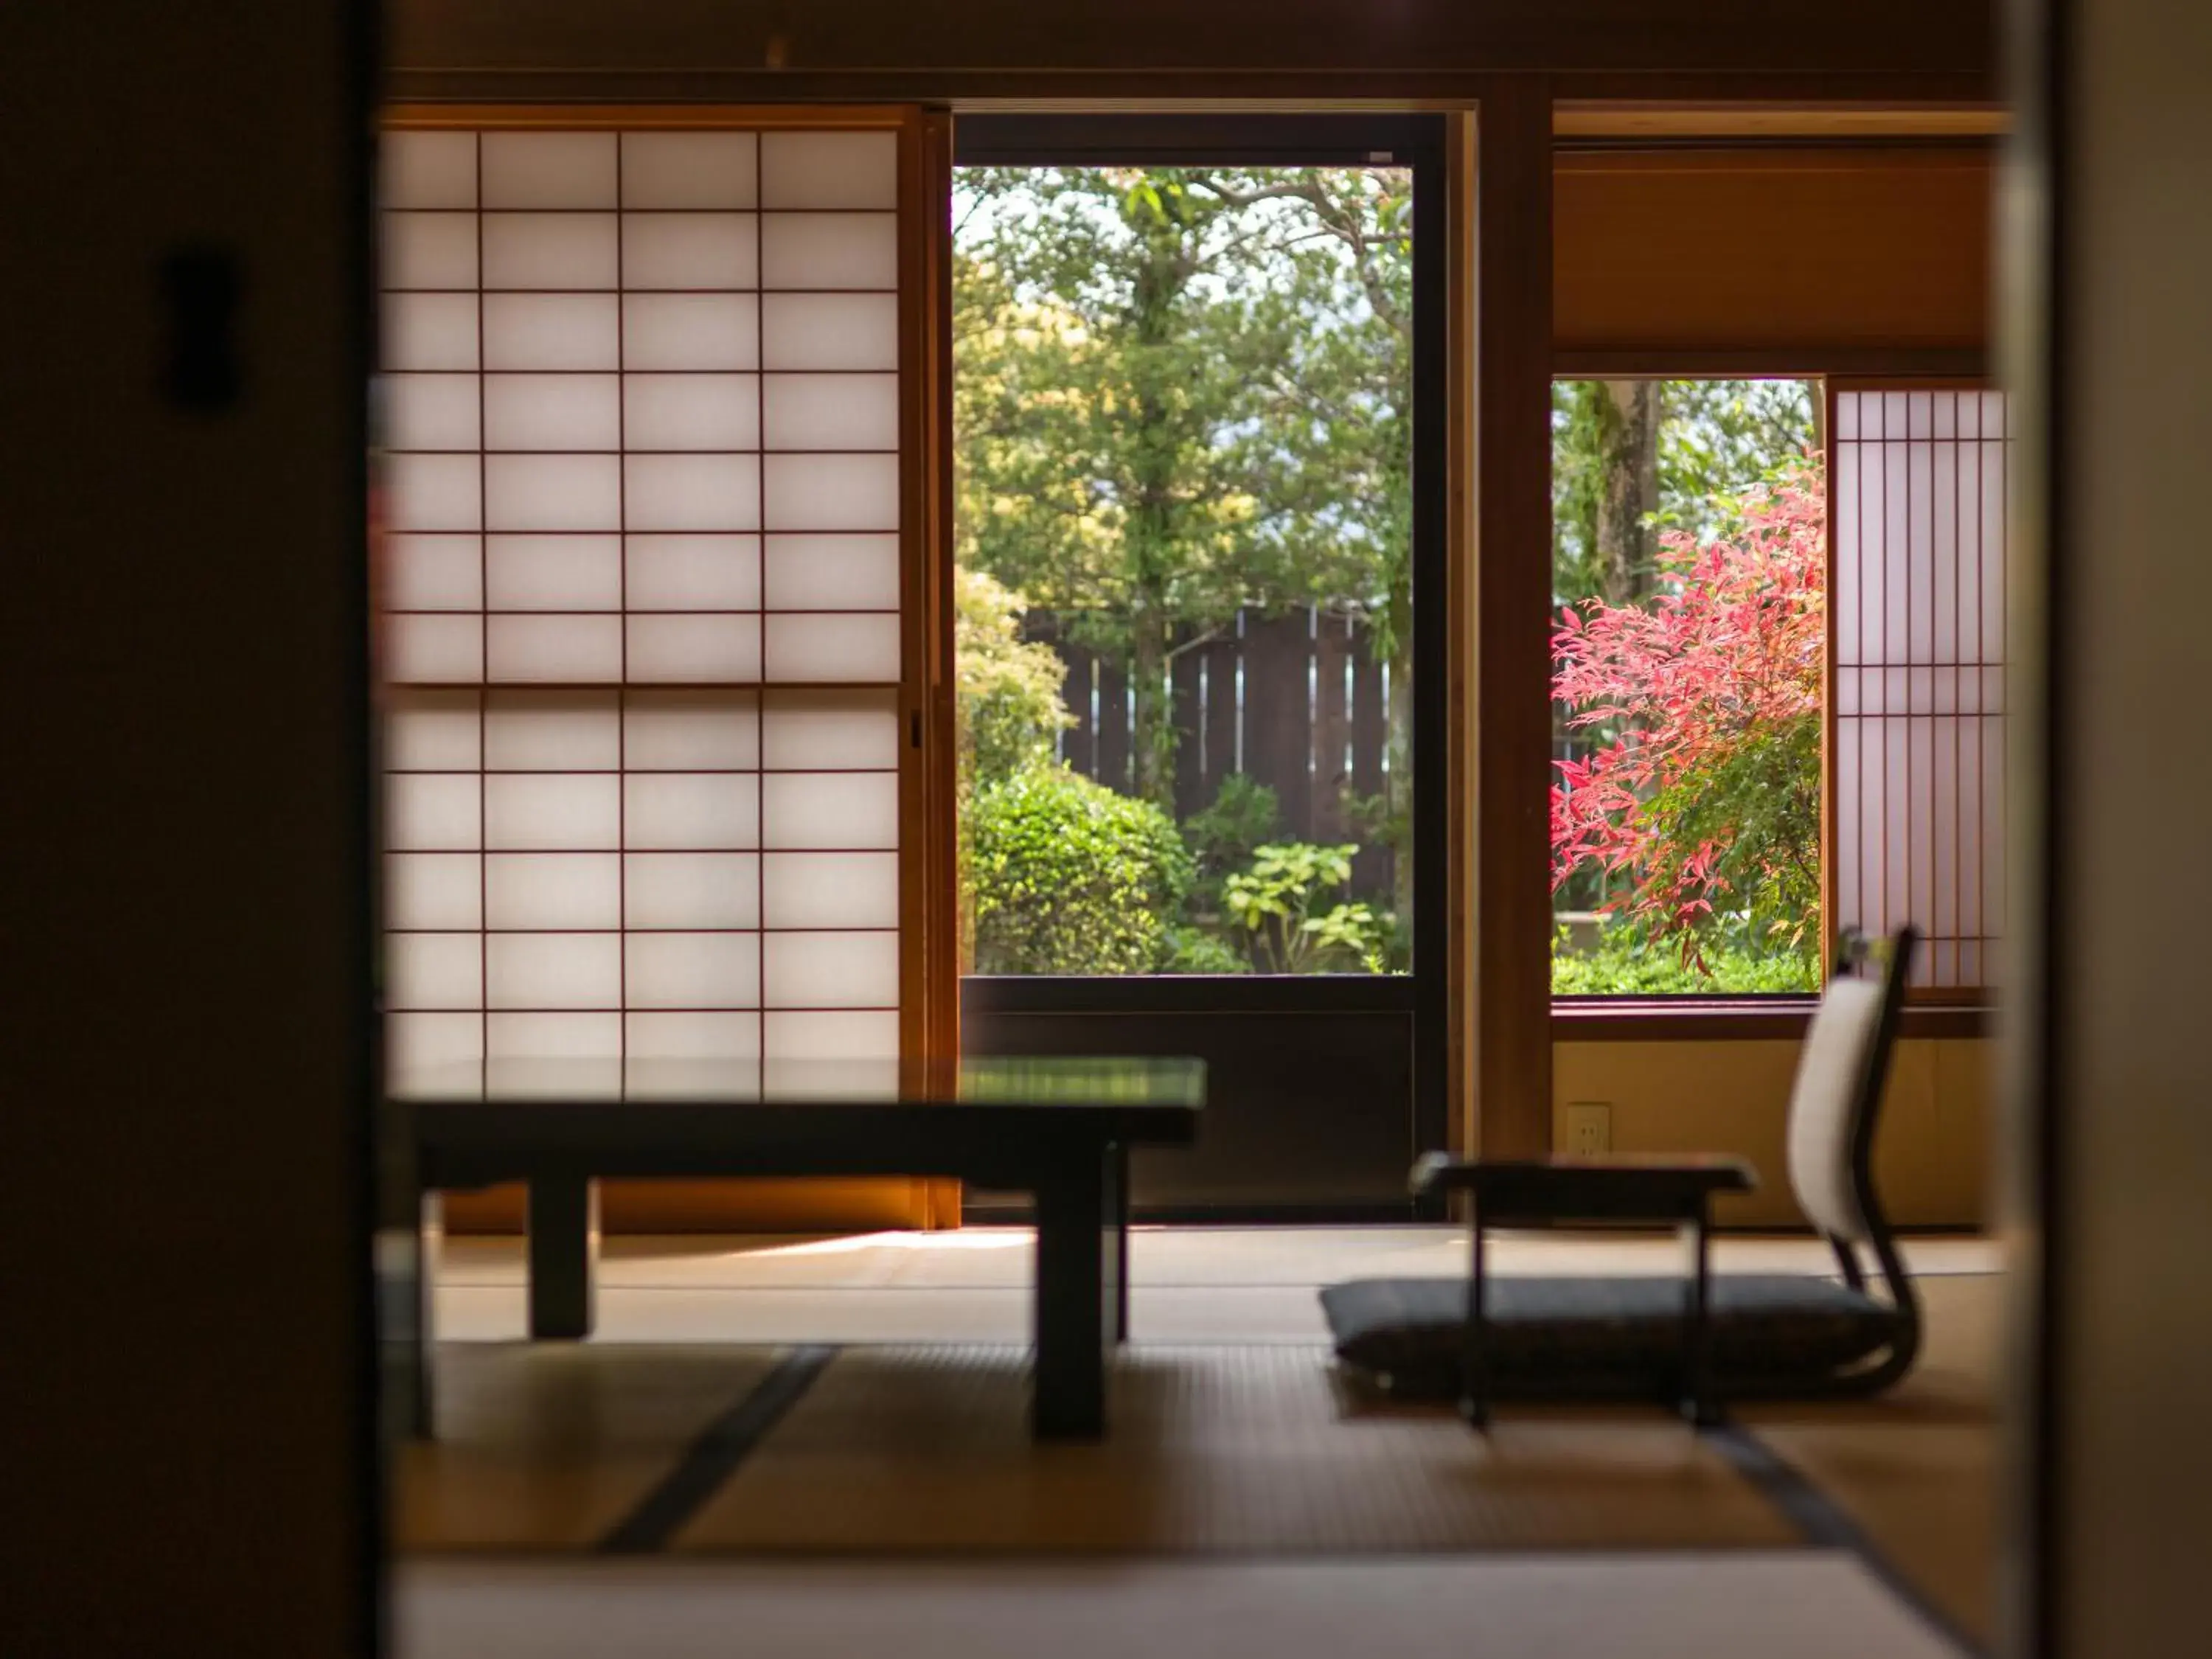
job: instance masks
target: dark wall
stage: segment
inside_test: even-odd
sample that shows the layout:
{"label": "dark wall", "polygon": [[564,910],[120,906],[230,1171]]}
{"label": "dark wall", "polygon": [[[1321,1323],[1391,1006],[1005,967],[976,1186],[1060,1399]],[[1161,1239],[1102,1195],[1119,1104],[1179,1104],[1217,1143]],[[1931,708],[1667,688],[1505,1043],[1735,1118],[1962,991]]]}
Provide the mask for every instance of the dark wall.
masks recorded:
{"label": "dark wall", "polygon": [[8,228],[0,351],[9,444],[0,467],[0,1473],[9,1541],[0,1577],[0,1650],[14,1659],[53,1655],[352,1656],[374,1651],[374,1510],[370,1406],[367,1121],[369,999],[364,436],[368,48],[365,7],[245,0],[214,21],[199,8],[134,8],[126,27],[100,7],[10,7],[0,31],[0,208]]}
{"label": "dark wall", "polygon": [[932,7],[890,0],[833,0],[795,7],[785,0],[659,0],[619,6],[599,0],[398,0],[390,9],[391,56],[400,95],[623,97],[689,78],[703,95],[762,98],[823,96],[1204,95],[1206,77],[1298,76],[1285,90],[1449,95],[1455,76],[1528,70],[1624,76],[1756,74],[1890,82],[1893,95],[1920,82],[1927,96],[1972,96],[1991,85],[1997,44],[1990,0],[1860,0],[1850,9],[1777,7],[1768,0],[1403,0],[1383,5],[1333,0],[968,0]]}

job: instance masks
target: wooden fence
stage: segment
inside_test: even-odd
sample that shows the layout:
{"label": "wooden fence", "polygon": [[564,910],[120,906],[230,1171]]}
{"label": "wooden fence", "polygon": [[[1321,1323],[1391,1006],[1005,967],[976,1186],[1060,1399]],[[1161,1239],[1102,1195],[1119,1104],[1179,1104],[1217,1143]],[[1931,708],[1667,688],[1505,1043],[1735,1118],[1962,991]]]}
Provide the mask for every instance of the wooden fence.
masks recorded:
{"label": "wooden fence", "polygon": [[[1381,797],[1389,769],[1390,684],[1386,665],[1371,648],[1371,631],[1360,618],[1309,607],[1274,615],[1248,610],[1209,638],[1187,632],[1175,641],[1167,684],[1176,738],[1174,795],[1176,817],[1184,821],[1213,804],[1225,779],[1240,773],[1275,791],[1284,839],[1332,844],[1370,842],[1347,809],[1348,799]],[[1072,642],[1057,617],[1031,611],[1024,624],[1028,638],[1050,642],[1067,668],[1062,698],[1073,722],[1060,736],[1060,757],[1074,769],[1120,792],[1134,793],[1130,661]],[[1365,844],[1355,861],[1352,890],[1359,897],[1387,901],[1392,890],[1394,855],[1388,848]]]}

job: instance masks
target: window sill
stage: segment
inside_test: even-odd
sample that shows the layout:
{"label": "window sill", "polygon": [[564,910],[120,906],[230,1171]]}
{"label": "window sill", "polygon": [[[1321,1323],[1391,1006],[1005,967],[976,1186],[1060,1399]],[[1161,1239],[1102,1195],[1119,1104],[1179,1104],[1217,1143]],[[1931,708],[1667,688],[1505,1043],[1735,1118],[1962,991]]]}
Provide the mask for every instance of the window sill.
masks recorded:
{"label": "window sill", "polygon": [[[1617,998],[1555,999],[1551,1013],[1553,1042],[1801,1041],[1816,1002],[1812,997],[1753,998]],[[1899,1036],[1906,1039],[1960,1039],[1988,1036],[1994,1028],[1994,1010],[1986,1005],[1922,1005],[1905,1008]]]}

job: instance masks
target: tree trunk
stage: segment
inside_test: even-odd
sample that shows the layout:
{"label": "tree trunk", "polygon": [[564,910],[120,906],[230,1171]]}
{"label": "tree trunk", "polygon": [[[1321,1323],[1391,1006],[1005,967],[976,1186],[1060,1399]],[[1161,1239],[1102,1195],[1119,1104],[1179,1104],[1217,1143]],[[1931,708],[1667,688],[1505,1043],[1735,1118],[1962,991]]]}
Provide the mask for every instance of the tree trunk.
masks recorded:
{"label": "tree trunk", "polygon": [[1602,381],[1605,395],[1598,413],[1601,480],[1596,503],[1595,542],[1604,599],[1613,606],[1634,604],[1650,592],[1656,560],[1656,532],[1646,521],[1658,506],[1657,459],[1660,404],[1658,382],[1649,380]]}
{"label": "tree trunk", "polygon": [[1168,583],[1176,565],[1176,414],[1172,386],[1164,383],[1176,299],[1182,283],[1181,240],[1172,227],[1157,225],[1140,228],[1148,252],[1133,289],[1133,334],[1137,345],[1131,360],[1134,428],[1131,447],[1133,490],[1126,530],[1131,591],[1129,616],[1133,724],[1133,782],[1135,794],[1173,814],[1176,736],[1164,690],[1170,621]]}
{"label": "tree trunk", "polygon": [[1154,802],[1173,816],[1175,810],[1174,787],[1176,737],[1166,684],[1169,645],[1167,620],[1162,610],[1147,605],[1131,617],[1132,651],[1129,690],[1133,710],[1133,765],[1134,792],[1139,798]]}

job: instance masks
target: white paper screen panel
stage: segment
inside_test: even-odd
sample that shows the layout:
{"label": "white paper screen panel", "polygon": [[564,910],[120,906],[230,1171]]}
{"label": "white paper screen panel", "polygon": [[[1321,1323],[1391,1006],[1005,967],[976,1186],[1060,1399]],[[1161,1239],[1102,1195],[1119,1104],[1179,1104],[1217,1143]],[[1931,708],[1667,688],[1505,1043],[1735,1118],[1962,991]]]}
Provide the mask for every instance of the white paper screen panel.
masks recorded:
{"label": "white paper screen panel", "polygon": [[495,1058],[894,1057],[898,1045],[901,476],[898,137],[890,131],[395,131],[383,150],[383,644],[387,692],[387,1005],[394,1066]]}
{"label": "white paper screen panel", "polygon": [[1925,935],[1915,982],[1938,989],[1972,989],[1989,983],[1993,945],[2002,932],[2005,876],[2006,488],[2009,441],[2002,394],[1974,391],[1838,392],[1836,399],[1832,514],[1836,557],[1832,625],[1835,640],[1833,817],[1834,884],[1839,921],[1884,932],[1911,921]]}
{"label": "white paper screen panel", "polygon": [[[898,1001],[898,696],[892,690],[407,690],[394,694],[389,744],[386,917],[391,942],[389,1000],[397,1061],[420,1065],[465,1046],[449,1016],[459,1011],[481,1015],[476,1053],[501,1058],[593,1053],[610,1043],[631,1057],[750,1054],[776,1048],[769,1015],[828,1012],[889,1016],[890,1027],[864,1020],[783,1023],[786,1058],[817,1036],[879,1053],[884,1029],[895,1030]],[[650,1011],[699,1017],[674,1024],[617,1018]],[[702,1048],[750,1023],[733,1048]]]}

